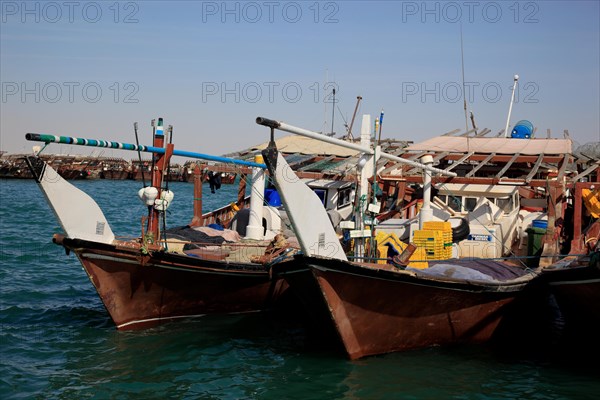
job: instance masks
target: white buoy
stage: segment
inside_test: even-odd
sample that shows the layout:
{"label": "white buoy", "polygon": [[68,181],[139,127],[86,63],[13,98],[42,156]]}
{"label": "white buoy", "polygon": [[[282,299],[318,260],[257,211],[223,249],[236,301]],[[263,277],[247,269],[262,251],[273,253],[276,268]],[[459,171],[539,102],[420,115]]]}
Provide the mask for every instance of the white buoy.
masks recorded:
{"label": "white buoy", "polygon": [[174,197],[174,193],[169,190],[165,190],[161,192],[160,198],[155,200],[154,203],[154,208],[158,210],[159,211],[165,211],[170,206],[172,202]]}
{"label": "white buoy", "polygon": [[149,206],[153,206],[156,199],[158,195],[158,190],[154,187],[151,186],[144,188],[144,193],[143,197],[144,197],[145,204]]}
{"label": "white buoy", "polygon": [[138,192],[138,196],[141,202],[145,204],[146,204],[145,194],[145,188],[141,188]]}

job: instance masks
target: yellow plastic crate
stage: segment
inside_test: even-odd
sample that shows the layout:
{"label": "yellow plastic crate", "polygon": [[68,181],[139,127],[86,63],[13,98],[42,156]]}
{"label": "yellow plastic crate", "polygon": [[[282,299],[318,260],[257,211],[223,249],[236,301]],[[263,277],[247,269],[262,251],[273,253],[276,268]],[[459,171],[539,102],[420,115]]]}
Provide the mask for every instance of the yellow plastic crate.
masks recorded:
{"label": "yellow plastic crate", "polygon": [[448,259],[452,257],[452,227],[450,222],[434,221],[428,221],[423,223],[423,230],[439,231],[443,232],[443,240],[444,244],[443,259]]}
{"label": "yellow plastic crate", "polygon": [[447,234],[448,233],[436,230],[418,230],[414,232],[413,243],[417,246],[425,249],[427,260],[441,260],[450,258],[452,249],[451,246],[451,237],[450,240],[450,246],[446,246]]}

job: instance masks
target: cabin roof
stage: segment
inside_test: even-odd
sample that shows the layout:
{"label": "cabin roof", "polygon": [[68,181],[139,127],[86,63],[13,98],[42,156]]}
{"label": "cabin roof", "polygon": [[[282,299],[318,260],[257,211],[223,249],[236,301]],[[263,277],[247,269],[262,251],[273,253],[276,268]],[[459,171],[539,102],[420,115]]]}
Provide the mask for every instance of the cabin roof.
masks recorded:
{"label": "cabin roof", "polygon": [[508,154],[536,155],[543,154],[553,155],[562,154],[568,154],[572,152],[571,140],[567,139],[543,139],[537,138],[527,139],[523,139],[491,137],[469,137],[439,136],[408,146],[406,151],[427,151],[440,152],[444,151],[465,153],[472,152],[485,153]]}
{"label": "cabin roof", "polygon": [[465,184],[443,183],[436,186],[440,194],[463,195],[474,195],[490,197],[501,195],[503,196],[514,193],[518,191],[518,187],[510,185],[496,185],[474,184]]}
{"label": "cabin roof", "polygon": [[[348,157],[358,154],[358,151],[349,149],[336,145],[324,142],[314,139],[297,135],[289,135],[287,136],[279,137],[275,140],[278,150],[283,153],[296,153],[312,155],[333,155],[341,157]],[[250,148],[249,150],[260,150],[264,149],[268,146],[268,141]]]}
{"label": "cabin roof", "polygon": [[[585,154],[573,152],[573,143],[567,131],[564,131],[564,138],[551,138],[549,131],[546,138],[536,137],[526,139],[502,137],[503,130],[494,136],[486,136],[492,131],[486,128],[479,130],[474,129],[463,133],[458,129],[425,141],[409,145],[398,155],[404,159],[419,161],[425,155],[431,155],[433,159],[433,166],[443,170],[454,172],[458,176],[451,181],[488,184],[525,185],[544,186],[547,179],[574,181],[580,180],[592,175],[600,166],[600,161]],[[379,160],[378,167],[379,176],[384,180],[396,180],[403,179],[420,182],[422,178],[420,169],[407,165]]]}

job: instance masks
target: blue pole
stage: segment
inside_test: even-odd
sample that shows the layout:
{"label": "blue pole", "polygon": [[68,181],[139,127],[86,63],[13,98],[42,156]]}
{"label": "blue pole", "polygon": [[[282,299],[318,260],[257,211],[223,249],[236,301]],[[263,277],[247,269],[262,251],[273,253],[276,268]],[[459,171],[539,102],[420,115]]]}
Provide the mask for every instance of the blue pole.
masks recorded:
{"label": "blue pole", "polygon": [[[37,141],[47,143],[59,143],[95,147],[101,147],[160,154],[164,154],[166,149],[152,146],[137,145],[126,143],[92,139],[87,139],[64,136],[57,136],[48,134],[26,133],[26,140],[33,141]],[[233,159],[225,157],[217,156],[194,152],[179,150],[175,149],[172,155],[212,161],[265,169],[267,168],[265,164]]]}

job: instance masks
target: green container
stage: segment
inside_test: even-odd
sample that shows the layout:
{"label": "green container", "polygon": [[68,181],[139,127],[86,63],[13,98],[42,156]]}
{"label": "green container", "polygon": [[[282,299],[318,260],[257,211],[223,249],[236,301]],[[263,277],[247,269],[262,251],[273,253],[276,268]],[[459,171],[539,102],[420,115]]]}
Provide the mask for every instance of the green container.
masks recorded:
{"label": "green container", "polygon": [[543,237],[546,232],[546,228],[532,227],[525,230],[528,234],[528,240],[527,255],[535,258],[527,258],[527,265],[531,268],[537,268],[539,265],[540,258],[542,251]]}

